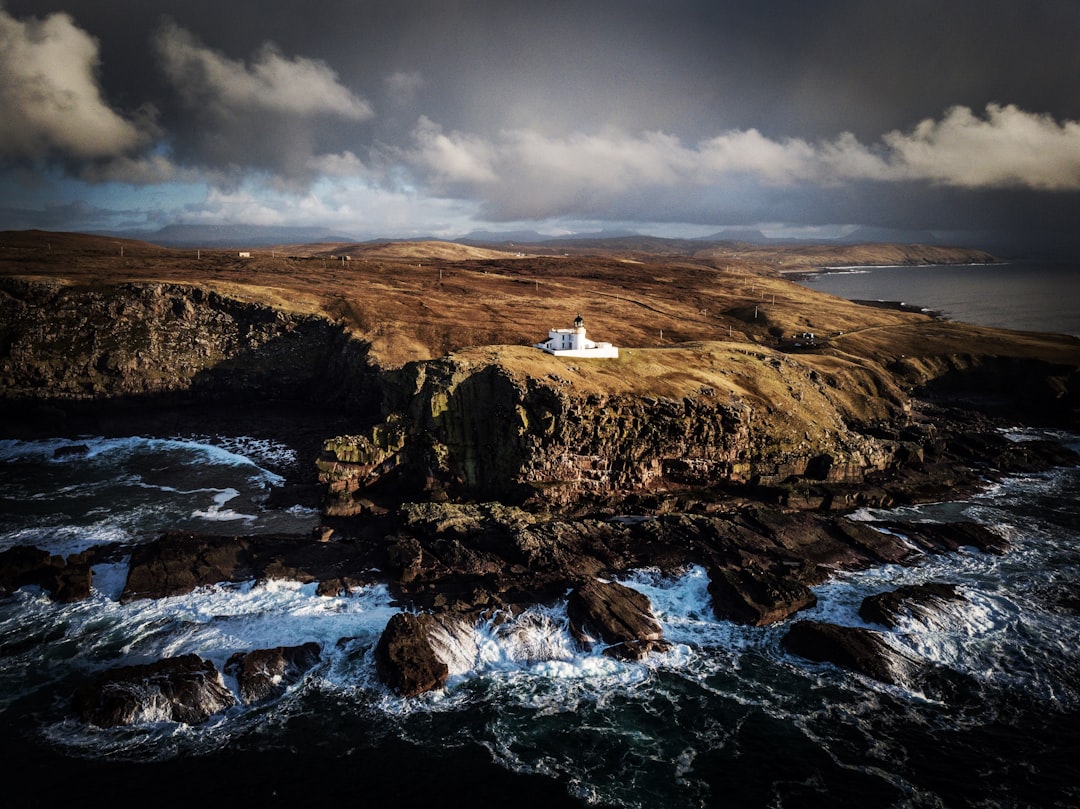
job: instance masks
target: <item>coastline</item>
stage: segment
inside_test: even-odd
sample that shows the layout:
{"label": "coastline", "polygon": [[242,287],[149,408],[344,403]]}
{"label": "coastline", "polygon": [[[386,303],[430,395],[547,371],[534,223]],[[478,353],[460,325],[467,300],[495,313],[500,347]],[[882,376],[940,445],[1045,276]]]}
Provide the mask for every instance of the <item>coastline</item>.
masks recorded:
{"label": "coastline", "polygon": [[[861,668],[784,650],[782,637],[802,621],[859,631],[845,583],[861,577],[876,595],[917,574],[916,558],[938,571],[960,571],[974,559],[991,573],[1017,529],[1000,532],[952,512],[936,521],[907,520],[923,503],[947,501],[1029,472],[1048,475],[1078,460],[1043,442],[1014,443],[1001,431],[1006,424],[1061,424],[1074,417],[1077,351],[1071,342],[914,318],[903,301],[872,301],[869,308],[801,293],[760,276],[732,275],[718,317],[728,338],[626,350],[612,364],[562,361],[517,345],[477,347],[387,370],[369,359],[368,346],[313,323],[288,322],[263,309],[204,302],[199,295],[126,286],[95,301],[104,329],[111,310],[149,299],[130,323],[212,337],[221,352],[208,361],[196,341],[160,354],[88,351],[70,366],[50,348],[82,333],[78,320],[25,309],[26,349],[6,367],[36,418],[13,423],[28,436],[151,433],[212,439],[215,433],[255,434],[288,443],[297,460],[273,468],[287,479],[267,505],[283,509],[300,500],[324,508],[316,532],[256,539],[220,522],[211,534],[180,534],[151,516],[131,545],[44,561],[9,610],[60,620],[60,630],[20,625],[8,647],[15,683],[44,659],[50,681],[15,701],[3,744],[36,780],[63,769],[77,781],[105,778],[156,791],[175,779],[177,803],[221,797],[214,780],[235,776],[225,795],[292,801],[359,788],[380,798],[457,806],[456,786],[489,805],[576,806],[628,792],[638,772],[658,771],[671,782],[660,795],[725,794],[740,766],[762,773],[746,793],[812,795],[875,784],[884,806],[907,788],[875,781],[881,763],[832,742],[829,703],[854,716],[881,693],[906,717],[923,709],[904,695],[929,695],[936,714],[970,710],[968,678],[945,673],[945,690],[923,686],[951,662],[916,644],[901,668],[915,679],[889,681],[887,648]],[[64,694],[133,663],[134,693],[144,693],[145,665],[190,653],[223,672],[227,660],[307,642],[322,642],[325,659],[296,673],[280,703],[231,707],[175,736],[230,735],[234,742],[207,755],[179,753],[146,725],[99,730],[70,715]],[[399,648],[420,653],[431,676],[401,692],[385,661],[400,662],[384,640],[396,615],[420,616]],[[95,603],[109,618],[71,636],[67,617],[92,604],[53,587],[62,562],[67,584],[91,587],[96,565],[112,588]],[[148,491],[198,490],[207,501],[230,485],[139,475],[184,464],[150,460],[117,471]],[[611,637],[581,617],[603,598],[652,619]],[[805,755],[796,787],[771,757],[742,758],[742,751],[769,748],[780,732]],[[791,354],[777,348],[776,334],[834,324],[845,333]],[[130,752],[169,760],[124,763],[104,742],[128,738]],[[77,733],[75,746],[50,748],[41,725]],[[283,391],[296,397],[278,412],[261,407]],[[282,361],[298,371],[290,388],[279,386]],[[798,729],[826,715],[812,744]],[[139,634],[133,645],[108,629],[112,622]],[[730,739],[694,722],[711,715]],[[73,666],[56,651],[79,645]],[[702,335],[716,326],[695,309]],[[630,787],[599,781],[609,770]],[[675,287],[667,275],[648,294]],[[333,694],[347,691],[345,718]],[[912,728],[896,716],[900,742]],[[55,397],[34,399],[34,383]],[[136,697],[131,716],[147,716]]]}

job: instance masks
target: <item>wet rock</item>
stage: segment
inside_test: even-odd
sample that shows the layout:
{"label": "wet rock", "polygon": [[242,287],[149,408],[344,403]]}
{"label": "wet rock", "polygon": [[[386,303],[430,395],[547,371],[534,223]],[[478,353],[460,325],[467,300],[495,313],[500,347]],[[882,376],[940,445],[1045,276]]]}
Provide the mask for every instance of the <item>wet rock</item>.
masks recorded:
{"label": "wet rock", "polygon": [[180,657],[164,659],[151,664],[121,667],[106,672],[94,682],[80,688],[75,695],[75,708],[82,720],[100,727],[112,727],[166,721],[197,725],[235,705],[236,701],[213,664],[192,654]]}
{"label": "wet rock", "polygon": [[48,592],[54,600],[66,603],[82,600],[90,596],[92,581],[92,571],[89,558],[90,554],[74,555],[67,560],[36,548],[27,546],[16,546],[0,553],[0,597],[7,597],[22,587],[37,586]]}
{"label": "wet rock", "polygon": [[48,589],[65,563],[61,557],[51,555],[46,551],[31,546],[17,546],[0,552],[0,596],[6,597],[23,587],[36,585]]}
{"label": "wet rock", "polygon": [[609,645],[605,653],[614,657],[634,660],[642,658],[650,652],[670,648],[662,637],[662,627],[653,614],[649,599],[644,594],[616,582],[590,581],[575,588],[568,597],[567,610],[571,631],[575,638],[587,648],[599,642]]}
{"label": "wet rock", "polygon": [[137,547],[132,554],[128,575],[121,597],[122,602],[143,598],[161,598],[185,594],[200,586],[225,582],[236,582],[254,578],[254,572],[245,542],[233,537],[215,537],[180,534],[166,534],[157,541]]}
{"label": "wet rock", "polygon": [[713,569],[709,571],[709,589],[714,611],[718,618],[746,625],[761,626],[783,620],[799,610],[814,606],[817,602],[815,594],[803,583],[789,576],[780,575],[755,567],[733,569]]}
{"label": "wet rock", "polygon": [[915,546],[928,553],[954,552],[963,547],[974,547],[981,551],[1001,556],[1009,550],[1010,544],[1006,539],[989,528],[975,523],[963,522],[936,523],[894,520],[877,522],[873,524],[889,531],[903,535]]}
{"label": "wet rock", "polygon": [[432,634],[440,625],[440,619],[432,614],[398,613],[390,619],[379,640],[375,650],[376,669],[380,680],[403,697],[414,696],[443,687],[449,675],[449,667],[438,655],[432,641]]}
{"label": "wet rock", "polygon": [[201,586],[257,580],[287,580],[305,583],[336,580],[346,587],[371,581],[373,561],[350,544],[315,540],[308,536],[279,535],[244,537],[226,537],[169,532],[155,541],[141,545],[132,553],[127,580],[121,598],[123,602],[144,598],[160,598],[185,594]]}
{"label": "wet rock", "polygon": [[966,602],[964,596],[959,593],[955,585],[935,582],[929,582],[924,584],[903,586],[892,591],[866,597],[860,605],[859,614],[863,620],[893,628],[897,626],[898,618],[905,616],[913,616],[924,621],[931,620],[947,602]]}
{"label": "wet rock", "polygon": [[76,445],[67,445],[56,448],[53,454],[54,459],[61,459],[71,457],[80,457],[86,455],[89,451],[89,447],[83,443]]}
{"label": "wet rock", "polygon": [[882,633],[860,627],[850,627],[808,620],[800,620],[793,624],[781,641],[783,648],[793,654],[815,662],[828,662],[886,683],[893,684],[901,683],[902,675],[900,671],[908,667],[909,662],[890,646]]}
{"label": "wet rock", "polygon": [[321,648],[318,643],[311,642],[298,646],[258,650],[247,653],[237,653],[231,656],[224,666],[225,673],[237,677],[241,702],[248,704],[278,697],[319,661]]}
{"label": "wet rock", "polygon": [[805,620],[795,623],[781,641],[783,648],[792,654],[817,662],[828,662],[887,684],[900,686],[954,706],[962,707],[977,706],[980,700],[980,688],[975,678],[901,651],[888,643],[886,634],[861,627],[850,627]]}

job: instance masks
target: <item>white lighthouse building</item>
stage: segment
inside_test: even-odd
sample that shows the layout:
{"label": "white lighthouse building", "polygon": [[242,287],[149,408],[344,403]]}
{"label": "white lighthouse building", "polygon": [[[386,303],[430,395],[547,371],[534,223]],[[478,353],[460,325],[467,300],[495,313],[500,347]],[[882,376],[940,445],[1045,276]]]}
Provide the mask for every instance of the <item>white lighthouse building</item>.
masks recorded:
{"label": "white lighthouse building", "polygon": [[551,329],[548,338],[545,342],[534,344],[535,347],[557,356],[608,358],[618,358],[618,348],[607,342],[595,342],[586,338],[586,331],[583,318],[579,315],[574,322],[573,328]]}

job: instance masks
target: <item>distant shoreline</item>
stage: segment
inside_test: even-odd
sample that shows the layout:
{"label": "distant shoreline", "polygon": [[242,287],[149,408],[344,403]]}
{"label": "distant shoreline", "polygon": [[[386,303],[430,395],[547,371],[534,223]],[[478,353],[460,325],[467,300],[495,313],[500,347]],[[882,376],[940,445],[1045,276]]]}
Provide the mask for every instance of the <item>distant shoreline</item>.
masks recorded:
{"label": "distant shoreline", "polygon": [[[934,263],[868,264],[811,266],[778,270],[780,275],[787,277],[818,274],[833,271],[837,272],[897,268],[955,267],[972,267],[991,266],[986,262],[957,262],[955,263]],[[1010,262],[994,261],[992,265],[1006,264]]]}

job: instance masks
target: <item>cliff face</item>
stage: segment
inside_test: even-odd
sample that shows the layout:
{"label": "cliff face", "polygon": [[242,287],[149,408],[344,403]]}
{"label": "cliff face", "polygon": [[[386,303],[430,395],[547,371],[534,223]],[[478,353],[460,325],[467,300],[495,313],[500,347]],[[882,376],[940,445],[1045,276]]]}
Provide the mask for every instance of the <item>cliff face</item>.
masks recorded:
{"label": "cliff face", "polygon": [[318,464],[330,515],[349,515],[406,498],[529,501],[558,508],[587,504],[615,504],[629,496],[716,486],[781,487],[860,483],[876,472],[920,462],[933,441],[933,424],[912,422],[913,392],[921,389],[966,406],[996,404],[1054,417],[1075,415],[1080,355],[1074,343],[1044,341],[1025,347],[1020,337],[982,330],[973,342],[970,327],[906,325],[901,329],[869,328],[802,353],[786,353],[755,342],[701,342],[654,349],[625,348],[617,360],[566,360],[523,346],[485,346],[384,371],[369,361],[368,346],[323,316],[291,313],[187,285],[144,282],[94,286],[0,278],[0,405],[147,403],[254,403],[274,399],[336,405],[349,412],[356,433],[326,440]]}
{"label": "cliff face", "polygon": [[374,396],[363,345],[346,339],[342,331],[323,318],[292,315],[184,285],[156,283],[129,283],[96,288],[72,286],[56,282],[0,278],[0,387],[7,402],[72,402],[150,396],[165,401],[274,398],[360,400]]}
{"label": "cliff face", "polygon": [[[319,470],[331,493],[330,514],[355,514],[384,486],[425,491],[426,496],[537,499],[550,505],[567,505],[583,498],[607,499],[628,494],[724,484],[774,485],[794,476],[847,484],[892,464],[904,442],[872,437],[866,430],[904,418],[906,399],[884,374],[844,366],[822,371],[812,363],[764,350],[734,349],[728,344],[702,344],[689,351],[636,351],[623,363],[604,366],[599,359],[573,365],[524,349],[501,347],[495,360],[465,353],[403,369],[387,393],[388,417],[366,433],[327,440]],[[635,366],[647,362],[650,377],[634,380]],[[635,391],[637,382],[664,391],[667,396]],[[607,373],[628,375],[606,387]]]}

